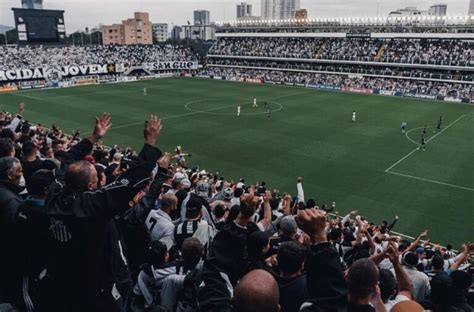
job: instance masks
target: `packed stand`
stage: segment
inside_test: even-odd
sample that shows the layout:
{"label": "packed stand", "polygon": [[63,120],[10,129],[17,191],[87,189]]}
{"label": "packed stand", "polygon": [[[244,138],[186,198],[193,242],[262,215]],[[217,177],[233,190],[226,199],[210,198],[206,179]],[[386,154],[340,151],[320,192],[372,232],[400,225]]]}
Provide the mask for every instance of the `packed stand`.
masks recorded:
{"label": "packed stand", "polygon": [[458,253],[427,242],[427,231],[423,231],[413,243],[391,233],[399,218],[379,224],[370,223],[355,211],[344,216],[337,214],[336,202],[325,204],[305,197],[302,177],[297,177],[295,194],[272,190],[270,183],[246,184],[245,180],[234,181],[196,168],[189,169],[186,162],[187,155],[179,145],[173,154],[162,151],[156,146],[162,131],[161,121],[153,114],[144,124],[144,144],[141,151],[106,147],[100,142],[111,126],[112,117],[105,113],[97,117],[90,137],[81,139],[79,132],[67,136],[54,124],[51,129],[29,123],[24,117],[25,104],[20,104],[18,114],[0,113],[0,245],[2,249],[0,268],[0,311],[237,311],[421,311],[421,306],[436,311],[472,311],[473,297],[469,290],[472,280],[468,255],[474,251],[474,244],[465,244]]}
{"label": "packed stand", "polygon": [[473,41],[453,40],[443,40],[391,39],[387,40],[375,39],[321,38],[220,38],[209,52],[210,55],[248,56],[258,57],[293,58],[351,61],[365,61],[395,63],[464,66],[474,66],[472,52],[474,45]]}
{"label": "packed stand", "polygon": [[474,85],[470,84],[451,83],[426,80],[417,80],[386,78],[368,77],[360,75],[347,75],[325,74],[292,71],[262,70],[240,68],[220,67],[208,67],[200,72],[201,75],[224,77],[229,80],[259,79],[266,82],[310,85],[328,85],[340,88],[353,88],[376,89],[398,92],[405,94],[412,94],[436,96],[447,96],[459,98],[474,98]]}
{"label": "packed stand", "polygon": [[163,61],[181,61],[196,60],[196,57],[189,48],[168,44],[164,45],[113,45],[101,46],[97,45],[91,46],[73,46],[51,47],[40,46],[38,47],[17,47],[5,46],[0,47],[0,70],[55,66],[99,64],[117,63],[131,66]]}
{"label": "packed stand", "polygon": [[371,75],[388,76],[408,77],[429,79],[467,81],[474,82],[474,77],[470,71],[456,71],[432,69],[425,69],[401,67],[385,66],[383,64],[376,66],[370,66],[354,64],[342,64],[334,63],[324,64],[308,62],[292,62],[281,60],[276,61],[272,60],[233,59],[223,58],[209,58],[207,65],[220,65],[248,67],[259,67],[269,69],[290,69],[337,73],[340,74],[345,73]]}

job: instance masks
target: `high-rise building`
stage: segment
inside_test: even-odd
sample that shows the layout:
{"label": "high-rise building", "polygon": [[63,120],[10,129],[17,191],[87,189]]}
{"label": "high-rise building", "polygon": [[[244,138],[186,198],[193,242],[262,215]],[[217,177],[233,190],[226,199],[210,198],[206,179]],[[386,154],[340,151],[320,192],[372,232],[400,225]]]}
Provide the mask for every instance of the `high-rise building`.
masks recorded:
{"label": "high-rise building", "polygon": [[178,26],[174,26],[171,32],[171,36],[172,40],[180,40],[184,38],[183,30],[182,27]]}
{"label": "high-rise building", "polygon": [[265,20],[275,19],[275,13],[278,0],[261,0],[261,18]]}
{"label": "high-rise building", "polygon": [[280,20],[291,19],[295,18],[296,11],[300,9],[300,0],[262,0],[261,5],[262,9],[262,13],[261,15],[262,19],[269,20]]}
{"label": "high-rise building", "polygon": [[428,11],[430,15],[439,16],[446,16],[447,10],[447,4],[435,4],[430,7]]}
{"label": "high-rise building", "polygon": [[158,42],[164,42],[169,39],[168,32],[168,24],[166,23],[153,23],[152,26],[152,31],[154,40],[155,40]]}
{"label": "high-rise building", "polygon": [[43,9],[43,0],[22,0],[22,8],[27,9]]}
{"label": "high-rise building", "polygon": [[277,19],[285,20],[286,19],[291,19],[295,18],[296,11],[300,9],[300,0],[280,0],[278,13],[277,15]]}
{"label": "high-rise building", "polygon": [[194,11],[194,25],[209,25],[210,23],[210,12],[206,10],[196,10],[198,11]]}
{"label": "high-rise building", "polygon": [[470,0],[470,4],[468,14],[469,15],[473,16],[474,14],[474,0]]}
{"label": "high-rise building", "polygon": [[237,5],[237,18],[238,20],[242,19],[246,19],[250,17],[252,17],[252,5],[244,2],[241,2],[243,3]]}
{"label": "high-rise building", "polygon": [[101,26],[102,37],[104,45],[115,44],[129,45],[140,44],[152,44],[153,42],[152,25],[149,19],[149,14],[144,12],[135,12],[134,17],[123,21],[121,24],[105,25]]}

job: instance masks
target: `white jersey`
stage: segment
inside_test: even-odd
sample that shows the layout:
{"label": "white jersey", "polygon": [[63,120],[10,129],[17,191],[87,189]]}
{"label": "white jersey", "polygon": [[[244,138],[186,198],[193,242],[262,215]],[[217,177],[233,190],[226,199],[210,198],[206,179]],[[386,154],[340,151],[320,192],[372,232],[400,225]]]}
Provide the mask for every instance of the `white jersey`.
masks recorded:
{"label": "white jersey", "polygon": [[237,116],[240,116],[241,110],[241,106],[237,106]]}
{"label": "white jersey", "polygon": [[253,103],[253,107],[257,107],[257,100],[258,99],[254,98]]}
{"label": "white jersey", "polygon": [[147,90],[145,87],[143,90],[143,94],[146,95],[147,95]]}
{"label": "white jersey", "polygon": [[352,121],[356,121],[356,112],[353,112],[352,115]]}

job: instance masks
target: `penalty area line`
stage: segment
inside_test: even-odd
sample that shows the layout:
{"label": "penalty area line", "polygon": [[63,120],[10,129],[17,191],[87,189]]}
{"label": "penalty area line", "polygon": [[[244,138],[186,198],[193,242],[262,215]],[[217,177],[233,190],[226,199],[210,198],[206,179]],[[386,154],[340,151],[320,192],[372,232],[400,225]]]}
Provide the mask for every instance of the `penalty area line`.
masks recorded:
{"label": "penalty area line", "polygon": [[424,178],[419,177],[411,175],[401,173],[392,171],[386,171],[386,173],[387,173],[403,177],[414,179],[418,180],[432,183],[440,185],[447,186],[451,187],[465,190],[469,191],[474,192],[474,188],[472,188],[461,186],[443,182],[438,181]]}

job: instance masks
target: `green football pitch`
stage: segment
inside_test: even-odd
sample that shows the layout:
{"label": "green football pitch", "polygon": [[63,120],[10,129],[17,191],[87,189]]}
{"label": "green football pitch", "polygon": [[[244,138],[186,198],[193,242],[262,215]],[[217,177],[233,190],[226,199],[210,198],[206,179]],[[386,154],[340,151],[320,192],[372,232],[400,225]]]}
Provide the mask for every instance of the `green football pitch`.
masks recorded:
{"label": "green football pitch", "polygon": [[[337,202],[338,211],[342,214],[355,209],[374,222],[389,221],[397,214],[400,218],[395,230],[414,237],[426,227],[433,242],[452,243],[457,247],[463,242],[474,239],[474,107],[470,105],[401,98],[353,94],[283,86],[248,84],[189,78],[171,78],[122,84],[100,85],[66,89],[25,91],[0,95],[0,108],[15,112],[19,102],[24,101],[26,105],[25,118],[49,126],[54,122],[69,133],[79,128],[84,135],[91,130],[94,116],[105,111],[113,114],[113,125],[104,143],[139,148],[142,142],[143,123],[148,114],[155,113],[163,119],[164,127],[158,144],[162,150],[172,151],[176,145],[182,145],[184,150],[193,154],[188,160],[190,166],[198,165],[228,178],[245,178],[247,184],[265,180],[270,187],[295,193],[296,176],[304,176],[305,198],[313,198],[319,203]],[[428,141],[425,152],[417,149],[423,125],[428,127]],[[438,133],[432,132],[441,113],[444,117],[443,130]],[[402,134],[399,127],[402,121],[408,122],[408,134]],[[352,110],[357,112],[357,123],[351,123]],[[258,108],[251,108],[254,96],[258,101]],[[242,109],[241,117],[236,116],[238,104]],[[272,117],[267,117],[266,102]],[[143,87],[147,88],[148,96],[143,95]]]}

